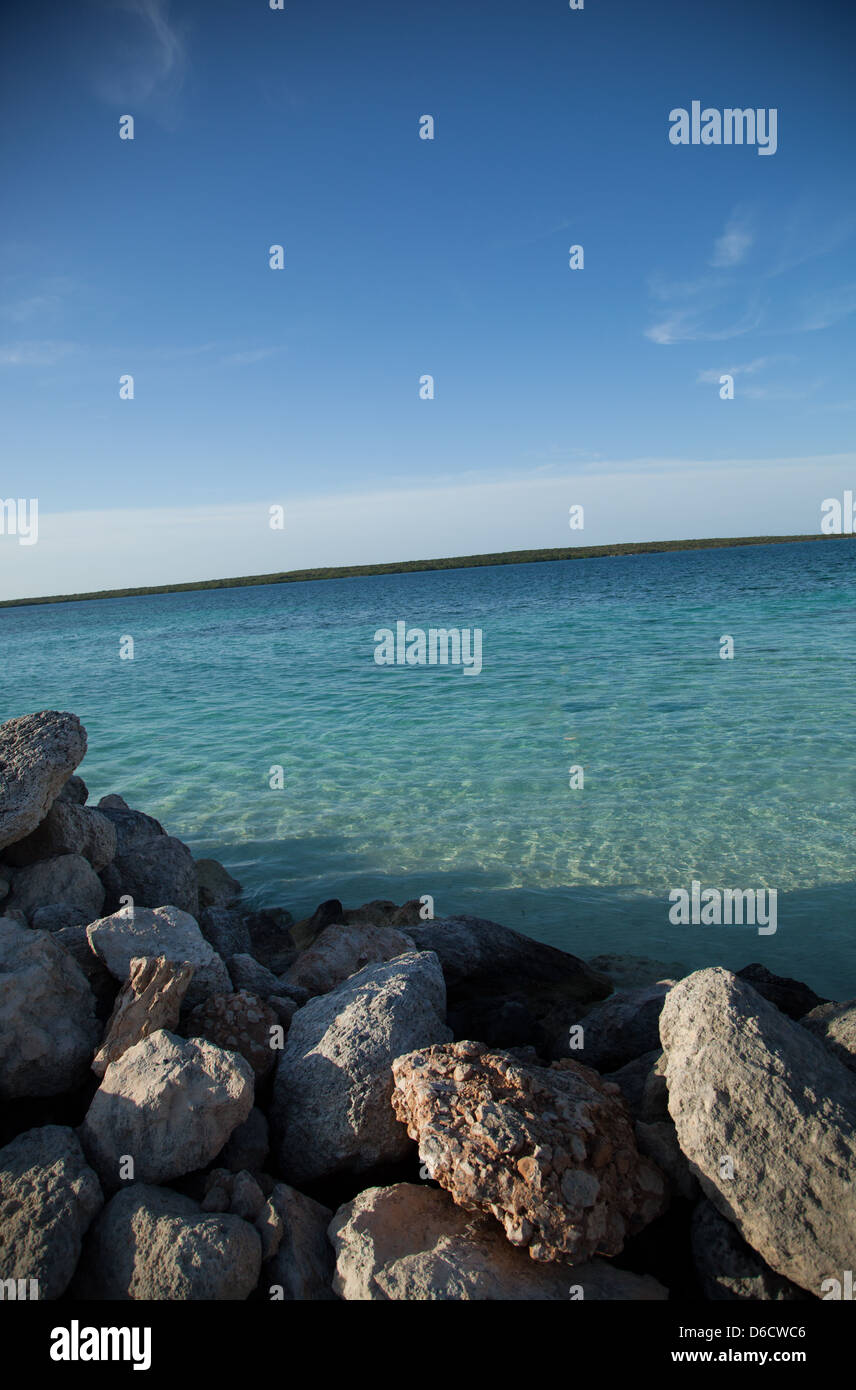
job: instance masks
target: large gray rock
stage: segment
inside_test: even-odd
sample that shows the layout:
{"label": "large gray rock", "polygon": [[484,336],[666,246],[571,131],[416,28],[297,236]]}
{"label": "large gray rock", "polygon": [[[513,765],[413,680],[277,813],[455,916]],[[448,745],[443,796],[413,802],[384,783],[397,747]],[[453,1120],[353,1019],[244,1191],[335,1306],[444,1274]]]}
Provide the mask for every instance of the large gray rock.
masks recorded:
{"label": "large gray rock", "polygon": [[16,866],[24,866],[60,855],[75,854],[85,858],[96,872],[106,867],[115,856],[117,843],[115,827],[109,819],[99,811],[58,799],[35,831],[7,848],[4,854],[5,861]]}
{"label": "large gray rock", "polygon": [[22,839],[40,824],[64,785],[84,756],[87,745],[85,729],[74,714],[51,711],[41,712],[6,721],[0,728],[0,850]]}
{"label": "large gray rock", "polygon": [[657,1047],[626,1063],[616,1071],[603,1073],[605,1079],[619,1086],[623,1097],[634,1119],[646,1121],[669,1119],[665,1078],[659,1078],[660,1084],[655,1101],[651,1091],[651,1078],[662,1055],[658,1036]]}
{"label": "large gray rock", "polygon": [[145,813],[129,808],[121,797],[114,795],[100,799],[97,810],[111,821],[115,828],[117,839],[117,855],[125,856],[143,847],[154,839],[165,836],[166,832],[158,821]]}
{"label": "large gray rock", "polygon": [[704,1297],[712,1301],[805,1301],[809,1297],[804,1291],[770,1269],[756,1252],[749,1247],[732,1224],[707,1199],[701,1198],[693,1211],[691,1226],[691,1245],[694,1263]]}
{"label": "large gray rock", "polygon": [[73,1130],[52,1124],[23,1133],[0,1151],[0,1278],[37,1280],[40,1301],[57,1299],[65,1292],[78,1263],[84,1234],[104,1202],[97,1176],[87,1163]]}
{"label": "large gray rock", "polygon": [[74,1291],[76,1297],[87,1300],[148,1301],[234,1301],[247,1299],[258,1281],[261,1264],[261,1240],[255,1228],[235,1215],[205,1214],[194,1200],[168,1189],[136,1183],[115,1195],[107,1204],[88,1237]]}
{"label": "large gray rock", "polygon": [[363,924],[356,924],[349,926],[331,926],[324,929],[310,947],[301,952],[294,964],[281,976],[281,982],[303,988],[312,996],[326,993],[367,965],[387,961],[414,949],[414,943],[410,937],[393,928]]}
{"label": "large gray rock", "polygon": [[601,1072],[613,1072],[659,1046],[659,1018],[663,1003],[674,981],[662,980],[655,983],[637,988],[618,991],[602,1002],[594,1005],[581,1021],[583,1046],[579,1049],[566,1048],[564,1053]]}
{"label": "large gray rock", "polygon": [[238,901],[242,891],[241,884],[228,873],[224,866],[214,859],[204,858],[195,861],[198,884],[200,909],[209,908],[228,908]]}
{"label": "large gray rock", "polygon": [[265,1000],[279,991],[279,982],[276,976],[247,953],[238,953],[229,957],[227,961],[228,970],[235,990],[246,990]]}
{"label": "large gray rock", "polygon": [[850,1070],[856,1072],[856,999],[845,1002],[830,1002],[817,1006],[800,1019],[800,1023],[816,1037]]}
{"label": "large gray rock", "polygon": [[648,1122],[637,1121],[634,1129],[639,1152],[651,1159],[668,1178],[674,1195],[690,1201],[695,1200],[699,1195],[698,1183],[692,1171],[688,1160],[679,1145],[674,1124],[668,1119]]}
{"label": "large gray rock", "polygon": [[101,913],[105,897],[103,884],[88,861],[79,854],[64,854],[17,870],[14,875],[11,894],[4,905],[5,910],[16,908],[31,920],[38,909],[61,905],[78,909],[88,922],[95,920]]}
{"label": "large gray rock", "polygon": [[277,1068],[270,1117],[274,1143],[285,1178],[296,1184],[344,1171],[358,1172],[405,1157],[413,1148],[392,1110],[392,1060],[414,1048],[449,1039],[451,1033],[444,1022],[445,994],[441,970],[435,954],[410,952],[386,963],[366,967],[329,993],[311,1000],[295,1014]]}
{"label": "large gray rock", "polygon": [[127,1155],[134,1160],[133,1178],[142,1182],[166,1182],[204,1166],[216,1156],[236,1127],[246,1119],[253,1105],[253,1076],[251,1066],[240,1056],[200,1039],[186,1040],[160,1029],[128,1049],[117,1061],[109,1065],[79,1131],[84,1150],[108,1191],[117,1188],[122,1180],[121,1161]]}
{"label": "large gray rock", "polygon": [[291,931],[293,919],[289,912],[282,908],[265,908],[246,914],[245,921],[250,940],[249,950],[258,962],[278,976],[289,968],[296,958],[297,950]]}
{"label": "large gray rock", "polygon": [[55,1096],[84,1082],[99,1032],[95,1011],[95,1000],[87,980],[73,959],[48,933],[34,931],[0,917],[0,1098]]}
{"label": "large gray rock", "polygon": [[593,970],[608,977],[616,990],[630,990],[642,988],[662,980],[676,980],[682,978],[689,973],[687,967],[679,962],[664,962],[651,958],[625,954],[605,953],[589,959],[587,963]]}
{"label": "large gray rock", "polygon": [[124,982],[129,977],[131,959],[162,956],[175,964],[190,963],[194,972],[187,991],[186,1003],[189,1009],[213,994],[231,992],[231,981],[225,964],[205,939],[192,916],[169,904],[151,909],[135,905],[93,922],[86,928],[90,945],[117,980]]}
{"label": "large gray rock", "polygon": [[284,1183],[277,1183],[269,1199],[282,1227],[278,1252],[264,1265],[262,1287],[269,1295],[272,1288],[281,1289],[284,1301],[334,1301],[336,1297],[332,1287],[334,1267],[333,1252],[327,1238],[327,1229],[334,1214],[328,1208]]}
{"label": "large gray rock", "polygon": [[161,835],[145,841],[129,852],[120,852],[104,872],[108,906],[118,908],[122,896],[129,895],[136,906],[153,908],[166,904],[172,904],[195,918],[199,911],[199,896],[195,862],[188,847],[176,837]]}
{"label": "large gray rock", "polygon": [[533,1045],[545,1056],[559,1056],[567,1052],[568,1027],[585,1013],[586,1007],[612,993],[611,982],[575,956],[548,946],[491,921],[468,916],[458,916],[406,926],[406,934],[412,938],[418,951],[435,950],[441,964],[447,988],[449,1023],[457,1039],[478,1039],[492,1045],[506,1047]]}
{"label": "large gray rock", "polygon": [[670,990],[660,1018],[670,1108],[680,1144],[706,1195],[772,1269],[817,1296],[823,1279],[851,1267],[856,1241],[856,1204],[853,1200],[852,1176],[856,1168],[856,1079],[802,1026],[791,1021],[745,982],[722,968],[698,970]]}
{"label": "large gray rock", "polygon": [[226,961],[233,955],[251,955],[251,944],[249,932],[242,914],[238,909],[223,907],[210,907],[200,909],[199,925],[203,934],[221,957]]}
{"label": "large gray rock", "polygon": [[817,994],[807,985],[790,977],[777,976],[761,963],[753,963],[744,967],[736,973],[738,978],[746,981],[761,995],[789,1017],[795,1020],[800,1019],[811,1010],[827,1001]]}
{"label": "large gray rock", "polygon": [[338,1210],[328,1229],[336,1257],[335,1292],[348,1301],[568,1301],[571,1296],[585,1300],[665,1300],[669,1292],[650,1276],[637,1276],[597,1259],[571,1268],[561,1263],[537,1263],[507,1241],[496,1221],[461,1210],[439,1189],[402,1183],[391,1187],[367,1189]]}
{"label": "large gray rock", "polygon": [[67,802],[74,805],[84,806],[88,799],[88,789],[83,779],[78,775],[72,775],[63,786],[56,798],[57,802]]}
{"label": "large gray rock", "polygon": [[61,928],[52,932],[52,939],[72,956],[86,978],[95,997],[96,1015],[99,1020],[105,1021],[111,1013],[118,990],[117,983],[100,958],[91,948],[85,926]]}
{"label": "large gray rock", "polygon": [[29,923],[35,929],[48,931],[55,934],[68,929],[83,928],[85,936],[85,928],[91,920],[85,911],[62,903],[56,903],[35,910],[32,914]]}

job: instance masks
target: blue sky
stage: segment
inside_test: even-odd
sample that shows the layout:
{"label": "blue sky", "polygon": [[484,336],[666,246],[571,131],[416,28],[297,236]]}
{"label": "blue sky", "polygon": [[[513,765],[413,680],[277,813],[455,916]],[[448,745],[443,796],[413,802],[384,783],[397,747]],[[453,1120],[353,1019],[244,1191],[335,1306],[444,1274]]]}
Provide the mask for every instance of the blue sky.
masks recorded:
{"label": "blue sky", "polygon": [[[576,12],[562,0],[330,3],[289,0],[281,13],[262,0],[126,0],[123,4],[49,2],[5,12],[1,34],[4,219],[0,231],[0,497],[39,497],[40,543],[29,548],[0,535],[0,590],[7,596],[496,549],[700,535],[819,531],[820,500],[855,484],[856,201],[853,176],[853,18],[844,4],[589,0]],[[778,148],[671,146],[668,113],[697,99],[705,106],[778,109]],[[567,505],[585,497],[586,531],[568,533]],[[268,508],[285,506],[285,530],[269,532]],[[735,400],[719,400],[719,376],[734,373]],[[435,140],[418,139],[420,115],[436,117]],[[269,269],[268,247],[285,245],[285,270]],[[119,376],[134,374],[135,400],[119,400]],[[568,269],[570,244],[585,246],[585,269]],[[134,142],[117,137],[122,114],[135,116]],[[419,400],[421,374],[435,376],[435,400]]]}

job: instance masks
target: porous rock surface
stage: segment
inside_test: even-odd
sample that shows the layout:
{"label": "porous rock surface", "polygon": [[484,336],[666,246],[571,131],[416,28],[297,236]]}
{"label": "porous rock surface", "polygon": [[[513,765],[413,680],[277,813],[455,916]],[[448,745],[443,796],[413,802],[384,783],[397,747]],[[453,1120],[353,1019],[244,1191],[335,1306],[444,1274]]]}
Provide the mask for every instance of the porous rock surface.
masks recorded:
{"label": "porous rock surface", "polygon": [[679,1142],[707,1197],[772,1269],[818,1297],[823,1279],[850,1268],[856,1243],[856,1203],[853,1198],[853,1175],[856,1170],[856,1077],[815,1038],[733,973],[718,967],[697,971],[670,990],[660,1020],[670,1110]]}
{"label": "porous rock surface", "polygon": [[631,1119],[616,1086],[605,1082],[593,1071],[567,1058],[544,1067],[534,1058],[489,1051],[480,1043],[463,1041],[414,1052],[393,1062],[395,1111],[417,1143],[427,1171],[464,1208],[490,1213],[504,1226],[507,1238],[538,1260],[584,1261],[594,1254],[617,1255],[627,1238],[662,1213],[667,1204],[666,1185],[658,1167],[638,1153]]}

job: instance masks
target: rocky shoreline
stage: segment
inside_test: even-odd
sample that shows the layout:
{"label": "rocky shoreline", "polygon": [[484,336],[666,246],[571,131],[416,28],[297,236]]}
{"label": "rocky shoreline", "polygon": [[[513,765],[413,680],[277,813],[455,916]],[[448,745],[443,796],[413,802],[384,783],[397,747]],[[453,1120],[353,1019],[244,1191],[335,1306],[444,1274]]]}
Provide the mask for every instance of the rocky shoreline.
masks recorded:
{"label": "rocky shoreline", "polygon": [[425,920],[422,903],[321,904],[311,917],[295,923],[286,909],[252,910],[231,875],[214,860],[200,860],[150,816],[111,793],[92,806],[77,769],[86,751],[86,732],[73,714],[43,710],[0,727],[0,1297],[48,1300],[811,1300],[841,1297],[856,1249],[856,1002],[823,1001],[806,986],[752,964],[736,974],[624,956],[583,960],[472,916]]}

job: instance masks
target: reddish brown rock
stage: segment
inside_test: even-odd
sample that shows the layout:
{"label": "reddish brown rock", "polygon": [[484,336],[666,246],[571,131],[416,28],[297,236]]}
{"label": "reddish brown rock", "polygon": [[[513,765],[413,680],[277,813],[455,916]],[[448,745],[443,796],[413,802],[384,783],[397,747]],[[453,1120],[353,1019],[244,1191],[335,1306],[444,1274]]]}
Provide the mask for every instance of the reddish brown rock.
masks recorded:
{"label": "reddish brown rock", "polygon": [[271,1027],[280,1026],[278,1016],[261,998],[245,990],[229,994],[215,994],[196,1007],[189,1016],[186,1032],[187,1037],[203,1037],[227,1050],[238,1052],[249,1062],[257,1079],[263,1077],[271,1068],[278,1054],[271,1046]]}
{"label": "reddish brown rock", "polygon": [[118,995],[106,1027],[103,1042],[92,1063],[92,1070],[102,1078],[108,1065],[118,1059],[132,1046],[158,1029],[176,1030],[181,1006],[193,973],[193,966],[186,962],[178,964],[162,956],[131,959],[129,978]]}
{"label": "reddish brown rock", "polygon": [[393,1063],[395,1114],[406,1126],[431,1177],[440,1183],[461,1207],[493,1214],[503,1225],[508,1239],[538,1260],[585,1261],[595,1254],[616,1255],[629,1237],[662,1213],[667,1204],[666,1185],[658,1168],[637,1150],[631,1119],[617,1087],[602,1080],[594,1071],[568,1058],[544,1067],[533,1054],[488,1051],[482,1043],[467,1041],[435,1046],[400,1057]]}

